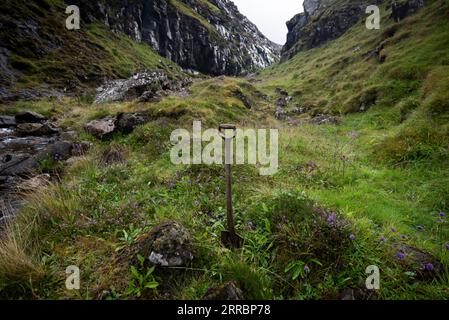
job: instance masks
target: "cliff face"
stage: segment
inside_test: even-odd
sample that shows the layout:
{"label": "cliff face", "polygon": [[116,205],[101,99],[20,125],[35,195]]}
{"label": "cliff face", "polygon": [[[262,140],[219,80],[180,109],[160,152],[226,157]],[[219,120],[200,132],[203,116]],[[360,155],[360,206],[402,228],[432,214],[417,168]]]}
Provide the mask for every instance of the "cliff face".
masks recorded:
{"label": "cliff face", "polygon": [[359,21],[361,17],[366,15],[365,11],[368,5],[380,5],[384,3],[388,3],[388,7],[391,12],[392,18],[398,21],[415,12],[425,5],[424,0],[375,0],[370,2],[359,0],[303,0],[304,12],[298,14],[289,21],[287,23],[288,30],[287,41],[282,50],[281,60],[285,61],[291,58],[298,52],[316,47],[329,41],[338,38]]}
{"label": "cliff face", "polygon": [[142,0],[128,1],[124,0],[104,1],[77,0],[70,3],[80,6],[82,17],[86,23],[101,22],[113,30],[123,32],[138,42],[145,42],[149,44],[161,55],[177,63],[185,69],[191,69],[213,75],[238,75],[252,72],[269,65],[278,60],[280,47],[269,40],[260,33],[256,26],[240,13],[235,5],[231,1],[225,0]]}
{"label": "cliff face", "polygon": [[[328,41],[339,37],[347,30],[356,23],[365,11],[367,4],[362,1],[332,0],[305,0],[303,5],[304,7],[304,12],[298,14],[289,21],[287,23],[288,30],[287,41],[282,51],[282,59],[285,60],[289,59],[300,51],[310,49]],[[376,0],[377,4],[382,1]]]}

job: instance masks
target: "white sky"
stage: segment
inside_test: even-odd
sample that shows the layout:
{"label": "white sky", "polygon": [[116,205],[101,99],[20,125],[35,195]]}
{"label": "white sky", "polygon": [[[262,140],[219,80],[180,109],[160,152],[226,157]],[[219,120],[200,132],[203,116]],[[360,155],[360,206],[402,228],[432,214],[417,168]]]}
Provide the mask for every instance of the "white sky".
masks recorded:
{"label": "white sky", "polygon": [[285,23],[298,13],[303,11],[303,5],[302,7],[303,0],[232,0],[237,6],[242,14],[248,17],[248,19],[254,23],[263,34],[271,40],[282,45],[286,43],[287,28]]}

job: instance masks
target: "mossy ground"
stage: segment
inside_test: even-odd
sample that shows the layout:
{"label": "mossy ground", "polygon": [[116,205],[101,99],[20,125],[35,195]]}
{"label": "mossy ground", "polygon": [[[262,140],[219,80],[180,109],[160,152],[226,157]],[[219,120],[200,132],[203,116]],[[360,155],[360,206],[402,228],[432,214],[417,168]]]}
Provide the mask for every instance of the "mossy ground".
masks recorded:
{"label": "mossy ground", "polygon": [[[94,299],[100,296],[110,299],[136,298],[127,291],[131,280],[130,266],[116,258],[117,254],[158,223],[174,219],[185,225],[193,234],[197,257],[189,267],[154,271],[159,288],[144,290],[142,297],[157,299],[200,299],[211,285],[234,279],[249,299],[338,299],[345,288],[364,289],[367,265],[377,265],[381,272],[381,289],[373,295],[373,299],[445,299],[449,298],[448,251],[449,234],[447,218],[440,218],[439,213],[449,211],[449,163],[447,156],[447,66],[447,4],[436,0],[415,16],[403,21],[385,48],[386,62],[363,58],[361,54],[376,47],[392,24],[384,15],[382,30],[368,32],[361,24],[330,45],[298,54],[293,60],[264,71],[253,81],[222,77],[194,82],[189,98],[169,97],[157,104],[132,102],[99,106],[73,99],[58,101],[22,102],[1,107],[6,112],[28,108],[58,117],[61,126],[80,131],[80,139],[92,141],[94,145],[86,156],[64,169],[60,184],[37,191],[20,214],[0,247],[0,296],[7,298],[53,298]],[[220,166],[174,166],[170,160],[170,134],[176,127],[190,128],[193,120],[201,120],[206,128],[222,122],[233,122],[242,127],[279,128],[279,172],[273,176],[261,177],[256,167],[247,165],[234,167],[234,203],[238,232],[246,239],[243,249],[230,251],[220,245],[220,231],[225,229],[224,169]],[[310,125],[290,126],[274,119],[275,87],[286,88],[298,104],[309,104],[320,112],[331,112],[343,115],[341,125]],[[126,136],[117,134],[108,141],[98,141],[81,130],[87,120],[118,112],[149,110],[156,119]],[[400,244],[416,247],[430,253],[444,264],[446,271],[436,278],[422,278],[409,257],[402,261],[396,255]],[[81,291],[65,290],[65,267],[76,264],[81,270]],[[101,156],[111,148],[123,153],[124,161],[106,166]],[[366,112],[349,112],[365,97],[371,97],[374,91],[376,98]],[[320,218],[324,212],[336,212],[335,224]],[[235,92],[241,92],[254,107],[249,110]],[[361,53],[352,49],[362,45]]]}

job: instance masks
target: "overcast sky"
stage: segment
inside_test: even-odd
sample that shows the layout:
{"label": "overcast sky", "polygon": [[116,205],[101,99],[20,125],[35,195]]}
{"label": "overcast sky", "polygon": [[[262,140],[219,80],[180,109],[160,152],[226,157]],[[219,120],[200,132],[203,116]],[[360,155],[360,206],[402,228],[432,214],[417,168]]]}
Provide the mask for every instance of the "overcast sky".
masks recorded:
{"label": "overcast sky", "polygon": [[261,32],[271,40],[279,44],[285,44],[286,40],[287,30],[285,23],[298,13],[303,11],[302,4],[303,0],[232,0],[237,6],[240,12],[249,18],[258,27]]}

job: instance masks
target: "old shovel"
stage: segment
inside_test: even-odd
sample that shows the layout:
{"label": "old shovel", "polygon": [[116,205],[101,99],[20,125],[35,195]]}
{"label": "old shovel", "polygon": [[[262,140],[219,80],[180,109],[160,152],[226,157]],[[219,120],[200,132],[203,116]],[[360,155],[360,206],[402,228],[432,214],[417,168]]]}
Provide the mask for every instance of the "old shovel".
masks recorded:
{"label": "old shovel", "polygon": [[[220,136],[224,139],[225,143],[225,158],[226,180],[227,221],[227,231],[222,231],[221,236],[221,241],[224,246],[228,248],[241,248],[243,244],[243,238],[238,235],[235,230],[233,215],[232,200],[232,173],[231,169],[232,157],[231,149],[232,145],[232,140],[236,134],[236,126],[228,124],[223,124],[219,126]],[[227,130],[232,130],[233,133],[232,136],[227,136],[226,133]]]}

